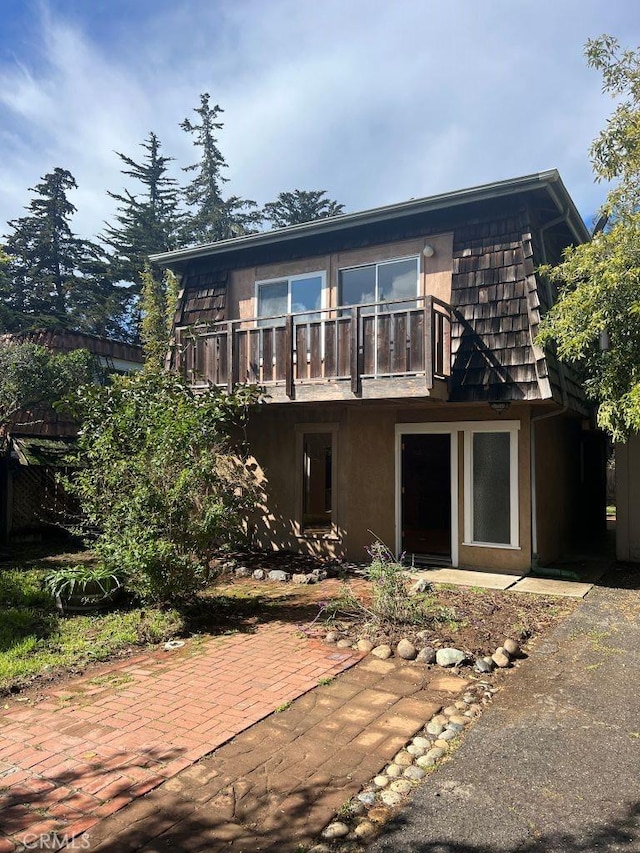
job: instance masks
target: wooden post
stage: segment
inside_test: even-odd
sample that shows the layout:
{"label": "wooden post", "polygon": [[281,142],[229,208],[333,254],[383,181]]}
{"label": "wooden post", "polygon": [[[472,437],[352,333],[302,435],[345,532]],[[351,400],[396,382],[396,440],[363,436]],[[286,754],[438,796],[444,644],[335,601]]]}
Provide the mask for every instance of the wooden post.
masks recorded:
{"label": "wooden post", "polygon": [[425,297],[424,318],[424,354],[425,376],[426,387],[430,392],[433,387],[433,300],[432,296]]}
{"label": "wooden post", "polygon": [[353,394],[359,394],[360,390],[360,367],[361,363],[360,354],[360,319],[361,315],[360,306],[351,309],[351,388]]}
{"label": "wooden post", "polygon": [[294,355],[294,332],[293,315],[287,314],[285,320],[285,338],[284,342],[285,356],[285,391],[288,397],[292,400],[294,393],[294,383],[293,379],[294,373],[293,359]]}
{"label": "wooden post", "polygon": [[227,350],[227,389],[229,394],[233,393],[234,379],[234,347],[233,345],[234,325],[232,320],[227,323],[227,339],[226,344]]}

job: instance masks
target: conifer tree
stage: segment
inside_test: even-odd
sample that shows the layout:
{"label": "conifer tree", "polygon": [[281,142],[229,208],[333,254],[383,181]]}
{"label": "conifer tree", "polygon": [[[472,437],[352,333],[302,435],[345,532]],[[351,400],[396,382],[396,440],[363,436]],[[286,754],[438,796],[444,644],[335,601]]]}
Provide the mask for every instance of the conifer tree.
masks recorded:
{"label": "conifer tree", "polygon": [[178,245],[178,232],[183,218],[179,210],[179,183],[168,174],[169,165],[174,158],[160,154],[161,142],[152,131],[141,145],[146,152],[141,163],[126,155],[116,152],[127,168],[122,168],[122,174],[135,181],[138,187],[132,191],[124,189],[122,193],[107,192],[109,196],[119,203],[115,217],[115,224],[106,224],[102,237],[103,242],[113,251],[112,263],[117,280],[130,282],[137,293],[143,282],[142,274],[150,254],[175,249]]}
{"label": "conifer tree", "polygon": [[290,192],[281,192],[275,201],[267,203],[264,207],[263,212],[264,218],[270,221],[273,228],[280,228],[292,225],[299,224],[322,218],[335,216],[344,213],[344,205],[326,197],[326,190],[316,190],[306,191],[297,189]]}
{"label": "conifer tree", "polygon": [[183,230],[185,242],[192,244],[212,242],[239,236],[256,230],[262,221],[262,215],[255,202],[235,196],[224,197],[222,191],[223,184],[229,180],[221,173],[228,167],[218,146],[217,135],[224,125],[217,119],[223,111],[219,105],[211,106],[209,94],[205,93],[200,96],[200,106],[194,109],[199,121],[185,118],[179,127],[193,136],[193,145],[200,149],[200,161],[183,169],[195,175],[184,190],[184,200],[189,209],[187,221]]}
{"label": "conifer tree", "polygon": [[5,311],[9,314],[11,330],[38,327],[60,327],[98,334],[118,334],[122,332],[123,295],[110,278],[107,261],[101,248],[93,242],[78,238],[71,229],[70,221],[76,211],[67,194],[78,187],[71,172],[57,167],[29,191],[36,194],[26,209],[28,215],[9,222],[10,231],[5,248],[10,260],[6,266],[9,282],[4,287]]}

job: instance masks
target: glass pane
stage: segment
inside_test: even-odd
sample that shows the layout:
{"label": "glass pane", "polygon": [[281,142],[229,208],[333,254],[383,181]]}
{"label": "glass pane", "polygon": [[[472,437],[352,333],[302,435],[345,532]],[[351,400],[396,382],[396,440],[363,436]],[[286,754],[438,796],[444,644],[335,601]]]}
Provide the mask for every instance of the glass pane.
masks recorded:
{"label": "glass pane", "polygon": [[[417,296],[418,282],[418,259],[410,259],[381,264],[378,268],[378,301],[390,303],[393,299],[405,299]],[[414,308],[416,303],[405,303],[400,305],[396,304],[387,306],[392,310]]]}
{"label": "glass pane", "polygon": [[303,516],[302,521],[303,529],[330,529],[332,521],[332,433],[312,433],[303,436]]}
{"label": "glass pane", "polygon": [[473,434],[473,541],[485,543],[510,544],[511,533],[510,500],[510,432]]}
{"label": "glass pane", "polygon": [[[322,288],[322,276],[310,276],[309,278],[297,279],[291,282],[291,309],[292,313],[296,314],[308,311],[313,311],[321,308]],[[321,319],[321,314],[305,314],[295,318],[297,322],[307,322]]]}
{"label": "glass pane", "polygon": [[[258,318],[272,317],[286,314],[288,310],[288,282],[284,281],[258,285]],[[277,321],[259,322],[259,325],[276,325],[284,324],[284,317],[279,317]]]}
{"label": "glass pane", "polygon": [[362,267],[340,271],[339,292],[338,305],[355,305],[376,302],[375,279],[376,271],[375,264],[367,267]]}

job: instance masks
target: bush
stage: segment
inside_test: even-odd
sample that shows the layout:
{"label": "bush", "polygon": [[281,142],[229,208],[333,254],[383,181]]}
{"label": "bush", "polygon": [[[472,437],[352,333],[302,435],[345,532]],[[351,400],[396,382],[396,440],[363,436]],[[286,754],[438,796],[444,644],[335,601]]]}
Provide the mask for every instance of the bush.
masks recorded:
{"label": "bush", "polygon": [[217,549],[243,538],[247,514],[256,503],[257,491],[255,477],[238,450],[233,447],[229,434],[243,420],[248,404],[258,399],[256,389],[240,388],[230,395],[214,390],[196,394],[173,375],[161,372],[146,371],[131,377],[116,377],[109,388],[85,387],[79,392],[76,410],[82,421],[76,472],[64,484],[79,499],[85,515],[84,530],[95,535],[95,551],[106,568],[125,577],[126,586],[145,600],[164,602],[189,599],[210,579],[208,564]]}

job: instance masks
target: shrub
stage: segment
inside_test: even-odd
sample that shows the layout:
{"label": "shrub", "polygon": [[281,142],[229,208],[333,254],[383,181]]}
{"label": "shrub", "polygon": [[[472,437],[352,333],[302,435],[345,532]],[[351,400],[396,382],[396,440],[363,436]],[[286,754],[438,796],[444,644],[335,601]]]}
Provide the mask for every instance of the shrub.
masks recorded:
{"label": "shrub", "polygon": [[127,587],[146,600],[162,602],[190,599],[209,579],[209,562],[216,550],[243,537],[246,517],[256,500],[257,489],[254,475],[230,439],[231,432],[243,419],[248,405],[257,399],[257,390],[241,387],[231,395],[212,390],[196,394],[174,375],[158,371],[145,371],[132,377],[116,377],[109,388],[87,386],[79,391],[76,410],[82,421],[76,471],[64,484],[79,499],[84,511],[84,531],[94,533],[96,553],[105,567],[124,576]]}

